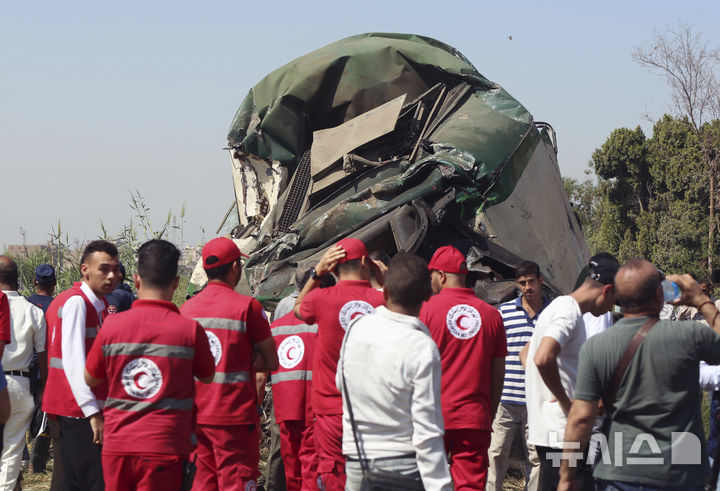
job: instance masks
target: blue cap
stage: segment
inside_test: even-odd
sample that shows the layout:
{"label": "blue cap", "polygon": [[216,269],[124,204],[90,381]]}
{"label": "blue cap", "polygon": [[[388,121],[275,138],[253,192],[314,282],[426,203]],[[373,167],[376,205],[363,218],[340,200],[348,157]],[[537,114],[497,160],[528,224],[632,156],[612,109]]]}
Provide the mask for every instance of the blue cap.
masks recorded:
{"label": "blue cap", "polygon": [[36,268],[35,275],[35,280],[41,283],[48,282],[56,280],[55,271],[52,265],[48,264],[41,264]]}

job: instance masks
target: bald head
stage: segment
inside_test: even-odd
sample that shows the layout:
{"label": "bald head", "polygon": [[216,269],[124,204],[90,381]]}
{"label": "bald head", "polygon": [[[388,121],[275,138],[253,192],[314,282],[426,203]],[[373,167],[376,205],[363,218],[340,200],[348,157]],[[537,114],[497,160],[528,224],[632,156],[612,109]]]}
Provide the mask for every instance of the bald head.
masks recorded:
{"label": "bald head", "polygon": [[615,293],[617,302],[623,309],[625,313],[644,312],[650,310],[659,312],[662,307],[662,301],[657,294],[662,278],[661,273],[649,262],[640,258],[629,260],[619,269],[614,279]]}
{"label": "bald head", "polygon": [[7,290],[18,290],[18,269],[16,263],[10,258],[6,256],[0,256],[0,288]]}

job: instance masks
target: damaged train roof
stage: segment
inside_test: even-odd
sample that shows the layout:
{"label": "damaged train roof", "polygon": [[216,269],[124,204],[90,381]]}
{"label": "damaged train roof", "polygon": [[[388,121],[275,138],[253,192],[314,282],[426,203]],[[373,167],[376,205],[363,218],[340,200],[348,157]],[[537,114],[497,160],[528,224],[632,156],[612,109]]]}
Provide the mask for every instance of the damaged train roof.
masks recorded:
{"label": "damaged train roof", "polygon": [[436,247],[452,243],[466,254],[476,287],[491,301],[499,301],[512,293],[513,269],[522,258],[538,262],[551,289],[558,293],[572,290],[589,254],[579,224],[564,192],[557,164],[554,133],[549,125],[535,122],[525,107],[497,84],[486,79],[458,50],[431,38],[407,34],[369,33],[346,38],[303,56],[270,73],[249,92],[234,117],[228,137],[236,199],[233,212],[226,215],[224,226],[251,257],[246,261],[246,289],[269,306],[292,290],[293,273],[297,263],[317,260],[326,248],[346,236],[361,238],[371,250],[414,252],[428,258]]}

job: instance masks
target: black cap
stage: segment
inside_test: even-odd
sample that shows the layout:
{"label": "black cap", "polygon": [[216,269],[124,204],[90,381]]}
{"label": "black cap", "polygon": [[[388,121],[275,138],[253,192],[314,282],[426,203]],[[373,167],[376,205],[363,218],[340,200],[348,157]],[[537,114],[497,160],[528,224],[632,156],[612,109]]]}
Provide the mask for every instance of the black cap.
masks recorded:
{"label": "black cap", "polygon": [[39,283],[47,283],[56,280],[55,271],[52,265],[48,264],[41,264],[36,268],[35,275],[35,280]]}
{"label": "black cap", "polygon": [[613,255],[608,253],[602,252],[591,257],[588,266],[590,272],[589,277],[596,281],[606,285],[613,284],[614,278],[621,265]]}

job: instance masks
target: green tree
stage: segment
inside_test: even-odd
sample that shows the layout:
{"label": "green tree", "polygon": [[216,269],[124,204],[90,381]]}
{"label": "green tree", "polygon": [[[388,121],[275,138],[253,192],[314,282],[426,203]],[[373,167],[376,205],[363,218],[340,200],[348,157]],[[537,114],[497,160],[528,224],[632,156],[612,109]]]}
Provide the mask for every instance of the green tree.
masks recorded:
{"label": "green tree", "polygon": [[[564,188],[570,202],[576,214],[591,252],[596,252],[598,239],[597,231],[599,227],[600,219],[601,215],[600,210],[600,206],[602,198],[599,188],[592,179],[589,178],[582,181],[568,177],[562,178]],[[585,173],[590,175],[590,170]]]}
{"label": "green tree", "polygon": [[638,256],[645,257],[667,272],[690,272],[703,275],[706,263],[709,191],[707,180],[697,178],[704,166],[702,149],[698,139],[684,118],[674,118],[666,114],[654,125],[652,137],[648,139],[639,127],[634,130],[623,128],[614,130],[603,145],[593,153],[591,164],[598,175],[597,193],[598,197],[594,212],[596,225],[588,240],[594,251],[605,250],[614,253],[622,261]]}

